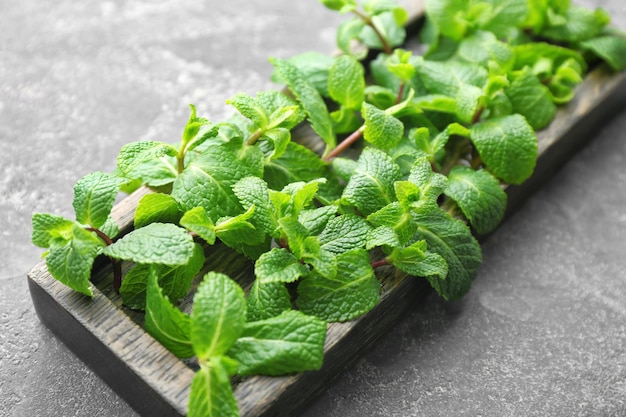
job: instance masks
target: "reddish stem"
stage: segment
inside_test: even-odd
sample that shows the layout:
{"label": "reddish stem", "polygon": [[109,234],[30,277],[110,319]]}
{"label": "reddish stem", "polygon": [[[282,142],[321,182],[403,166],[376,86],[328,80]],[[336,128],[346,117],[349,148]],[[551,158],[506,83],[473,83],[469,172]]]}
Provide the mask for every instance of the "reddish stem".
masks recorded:
{"label": "reddish stem", "polygon": [[376,261],[375,261],[371,263],[371,267],[374,269],[382,266],[386,266],[390,264],[389,263],[386,258],[383,258],[383,259]]}
{"label": "reddish stem", "polygon": [[[112,264],[113,270],[113,286],[116,292],[119,292],[121,285],[122,279],[122,275],[121,262],[113,257],[109,257]],[[96,233],[99,238],[104,241],[107,246],[111,245],[113,242],[110,237],[100,230],[89,226],[86,230]]]}
{"label": "reddish stem", "polygon": [[324,161],[328,162],[329,161],[338,156],[344,151],[348,148],[359,139],[360,139],[363,134],[363,129],[358,129],[349,136],[343,141],[335,148],[324,157]]}

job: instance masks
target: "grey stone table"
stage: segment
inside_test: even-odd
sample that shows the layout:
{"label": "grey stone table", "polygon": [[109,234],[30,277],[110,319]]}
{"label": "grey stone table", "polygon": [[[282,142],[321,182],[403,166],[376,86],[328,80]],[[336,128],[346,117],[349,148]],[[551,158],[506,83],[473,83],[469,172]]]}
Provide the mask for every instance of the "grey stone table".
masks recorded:
{"label": "grey stone table", "polygon": [[[93,2],[26,0],[0,3],[0,263],[0,416],[135,416],[134,411],[38,322],[26,285],[26,271],[38,261],[41,251],[30,244],[30,215],[38,210],[71,217],[72,184],[83,175],[94,170],[112,171],[119,147],[131,140],[145,139],[176,141],[187,118],[187,103],[196,103],[201,114],[218,121],[231,112],[223,102],[240,90],[251,94],[270,87],[268,56],[287,57],[310,49],[328,53],[334,49],[334,26],[341,19],[324,10],[315,0],[212,1],[198,2],[119,0]],[[588,145],[494,234],[484,243],[484,264],[470,293],[461,302],[450,305],[433,296],[408,313],[354,368],[345,374],[305,411],[304,416],[626,416],[626,130],[626,112],[622,112],[592,138]],[[614,24],[626,29],[626,8],[622,0],[588,1],[582,4],[603,6],[614,15]]]}

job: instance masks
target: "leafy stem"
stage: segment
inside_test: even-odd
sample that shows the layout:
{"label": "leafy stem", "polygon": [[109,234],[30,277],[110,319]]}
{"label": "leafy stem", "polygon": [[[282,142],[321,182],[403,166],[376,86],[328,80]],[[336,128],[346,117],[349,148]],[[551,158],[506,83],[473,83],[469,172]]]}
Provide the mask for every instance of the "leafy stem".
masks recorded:
{"label": "leafy stem", "polygon": [[363,12],[359,11],[360,10],[354,8],[353,13],[363,20],[364,23],[371,27],[381,42],[384,52],[389,55],[392,54],[393,50],[384,35],[380,31],[376,25],[371,17]]}

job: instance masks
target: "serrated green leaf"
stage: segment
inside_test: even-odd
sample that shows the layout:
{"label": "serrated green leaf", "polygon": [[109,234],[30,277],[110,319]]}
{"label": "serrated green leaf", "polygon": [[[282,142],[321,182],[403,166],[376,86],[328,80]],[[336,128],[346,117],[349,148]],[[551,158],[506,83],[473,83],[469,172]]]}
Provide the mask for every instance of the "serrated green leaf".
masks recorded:
{"label": "serrated green leaf", "polygon": [[189,105],[191,111],[190,116],[183,131],[181,142],[181,147],[184,152],[188,152],[201,144],[208,139],[217,135],[217,126],[213,125],[201,136],[197,137],[203,127],[211,125],[211,123],[205,118],[197,117],[196,112],[196,107],[192,104]]}
{"label": "serrated green leaf", "polygon": [[499,39],[507,38],[513,29],[521,26],[528,16],[529,10],[528,0],[487,0],[492,6],[487,14],[480,23],[481,29],[494,33]]}
{"label": "serrated green leaf", "polygon": [[460,40],[466,33],[468,25],[464,15],[469,6],[469,0],[425,0],[425,6],[426,14],[441,34],[456,40]]}
{"label": "serrated green leaf", "polygon": [[522,115],[516,114],[488,120],[473,125],[470,129],[470,137],[487,168],[498,178],[509,184],[519,184],[526,180],[532,173],[536,164],[538,150],[537,139],[534,131]]}
{"label": "serrated green leaf", "polygon": [[180,221],[180,225],[184,227],[188,230],[194,232],[209,244],[211,245],[215,243],[216,235],[215,230],[215,226],[203,207],[196,207],[184,213]]}
{"label": "serrated green leaf", "polygon": [[332,122],[329,115],[328,110],[320,94],[299,69],[288,61],[276,58],[270,60],[281,78],[287,85],[304,109],[313,129],[322,139],[330,150],[336,146],[336,140],[335,135],[332,129]]}
{"label": "serrated green leaf", "polygon": [[154,222],[169,223],[177,223],[181,219],[182,213],[176,200],[168,194],[158,193],[154,193],[143,196],[139,202],[135,211],[134,224],[134,228],[139,228]]}
{"label": "serrated green leaf", "polygon": [[427,159],[423,158],[416,160],[411,170],[408,180],[419,187],[422,196],[426,201],[435,202],[439,196],[443,193],[447,183],[447,178],[441,174],[435,173]]}
{"label": "serrated green leaf", "polygon": [[367,235],[371,228],[363,218],[359,216],[351,214],[344,214],[330,219],[327,224],[319,236],[319,240],[321,248],[337,255],[344,252],[363,247],[367,239]]}
{"label": "serrated green leaf", "polygon": [[87,231],[78,225],[73,223],[72,230],[72,234],[70,239],[56,244],[52,242],[50,251],[46,257],[46,264],[51,275],[56,279],[74,290],[91,297],[94,295],[90,285],[90,280],[92,267],[94,260],[99,254],[104,246],[104,242],[97,237],[91,232]]}
{"label": "serrated green leaf", "polygon": [[258,100],[244,93],[238,93],[226,102],[236,108],[241,114],[252,121],[255,128],[265,129],[270,122],[268,113],[262,106]]}
{"label": "serrated green leaf", "polygon": [[279,375],[310,370],[317,370],[322,366],[327,323],[314,317],[306,315],[298,311],[289,310],[275,317],[247,324],[242,335],[228,353],[239,362],[238,373],[244,376],[257,374],[266,375]]}
{"label": "serrated green leaf", "polygon": [[[329,55],[311,51],[292,56],[287,60],[292,64],[298,68],[321,95],[325,97],[329,97],[328,86],[328,76],[330,68],[334,62],[334,58]],[[272,81],[279,83],[286,83],[275,69],[272,75]]]}
{"label": "serrated green leaf", "polygon": [[[295,216],[297,217],[302,210],[310,206],[318,190],[320,185],[326,182],[326,178],[321,178],[306,182],[297,182],[291,183],[284,187],[281,193],[289,196],[287,205],[281,204],[282,208],[276,207],[276,212],[280,213],[280,217],[287,216]],[[270,192],[270,198],[272,199],[278,193],[274,192]]]}
{"label": "serrated green leaf", "polygon": [[75,222],[60,216],[41,213],[35,213],[32,217],[32,231],[31,240],[34,245],[43,248],[49,248],[53,240],[64,243],[71,239],[72,235],[72,232]]}
{"label": "serrated green leaf", "polygon": [[246,303],[243,291],[237,283],[222,273],[209,272],[205,276],[194,297],[191,328],[191,339],[196,356],[202,361],[226,353],[241,334],[246,321]]}
{"label": "serrated green leaf", "polygon": [[280,282],[262,282],[256,278],[253,284],[248,295],[247,302],[247,318],[248,322],[267,319],[278,315],[284,311],[292,309],[291,301],[291,297],[284,283]]}
{"label": "serrated green leaf", "polygon": [[308,230],[293,217],[282,217],[278,222],[282,232],[282,236],[286,237],[290,251],[294,254],[297,259],[301,259],[305,253],[306,250],[304,241],[309,235]]}
{"label": "serrated green leaf", "polygon": [[[549,44],[544,42],[533,42],[514,46],[513,50],[515,57],[515,62],[514,69],[519,70],[527,66],[531,67],[534,73],[542,80],[551,76],[555,70],[565,62],[572,59],[576,61],[584,72],[586,69],[586,63],[583,57],[577,52],[571,49],[556,45]],[[548,71],[541,70],[547,61],[549,65]]]}
{"label": "serrated green leaf", "polygon": [[404,133],[404,124],[398,119],[384,111],[379,109],[372,105],[364,102],[362,108],[362,115],[365,121],[365,128],[363,134],[364,139],[378,148],[386,150],[397,146],[401,140]]}
{"label": "serrated green leaf", "polygon": [[152,263],[173,266],[186,264],[193,254],[194,248],[193,239],[184,229],[170,223],[152,223],[144,227],[134,230],[103,250],[103,254],[117,259],[130,260],[139,263],[148,264]]}
{"label": "serrated green leaf", "polygon": [[254,206],[254,212],[251,219],[255,225],[269,235],[276,238],[279,237],[278,226],[278,220],[272,203],[270,197],[268,186],[262,179],[255,177],[246,177],[237,182],[233,187],[234,192],[243,207],[247,210]]}
{"label": "serrated green leaf", "polygon": [[[498,40],[492,32],[478,31],[462,40],[459,45],[456,56],[465,61],[477,64],[486,67],[489,62],[497,63],[499,67],[506,71],[512,67],[514,60],[513,49],[507,44]],[[512,28],[507,25],[503,29],[508,30]]]}
{"label": "serrated green leaf", "polygon": [[276,282],[281,282],[286,283],[293,282],[302,276],[306,275],[309,271],[307,267],[300,263],[299,259],[295,257],[292,253],[283,248],[274,248],[270,251],[265,253],[259,257],[255,263],[255,274],[257,278],[261,283]]}
{"label": "serrated green leaf", "polygon": [[265,234],[263,230],[258,229],[249,221],[254,215],[255,207],[251,205],[246,212],[234,217],[224,217],[218,220],[215,230],[217,237],[229,246],[244,243],[250,245],[256,245],[262,243],[265,239]]}
{"label": "serrated green leaf", "polygon": [[468,167],[457,166],[453,168],[448,176],[448,182],[444,193],[456,202],[474,229],[479,234],[485,234],[495,229],[504,216],[507,203],[507,196],[500,186],[499,181],[486,171],[482,170],[476,171]]}
{"label": "serrated green leaf", "polygon": [[241,207],[237,198],[232,191],[232,187],[239,179],[249,176],[263,176],[263,154],[258,148],[243,145],[239,142],[231,142],[215,146],[210,146],[202,153],[189,158],[185,170],[174,182],[171,194],[179,203],[183,212],[199,206],[204,207],[211,220],[215,223],[220,217],[238,215],[241,211]]}
{"label": "serrated green leaf", "polygon": [[96,228],[100,227],[105,223],[109,216],[122,181],[122,180],[112,174],[101,172],[92,172],[79,180],[74,187],[74,194],[73,205],[76,215],[76,220],[80,223]]}
{"label": "serrated green leaf", "polygon": [[199,272],[204,264],[205,259],[203,249],[199,244],[195,244],[194,251],[192,256],[187,264],[180,266],[171,266],[152,264],[138,264],[128,271],[123,280],[119,291],[125,306],[133,309],[144,310],[146,305],[146,290],[149,276],[152,272],[156,273],[163,294],[173,300],[178,300],[186,295],[190,288],[192,280]]}
{"label": "serrated green leaf", "polygon": [[357,4],[356,0],[320,0],[321,3],[326,7],[331,10],[338,11],[344,11],[348,8],[356,8]]}
{"label": "serrated green leaf", "polygon": [[[267,112],[270,116],[270,126],[290,129],[294,127],[304,120],[306,116],[304,112],[300,107],[296,101],[279,91],[275,90],[267,90],[257,93],[256,98],[260,104]],[[332,63],[332,58],[326,56],[326,58]],[[312,74],[307,77],[311,80]]]}
{"label": "serrated green leaf", "polygon": [[146,309],[144,326],[146,331],[177,357],[182,358],[192,357],[194,353],[191,342],[190,333],[191,320],[189,316],[176,308],[164,295],[158,283],[157,273],[154,268],[149,268],[146,295]]}
{"label": "serrated green leaf", "polygon": [[620,34],[595,37],[582,42],[580,46],[584,49],[590,51],[604,61],[615,71],[620,71],[626,68],[626,35]]}
{"label": "serrated green leaf", "polygon": [[340,23],[337,29],[336,38],[337,45],[342,52],[351,56],[359,60],[363,59],[367,55],[368,49],[363,45],[354,46],[355,42],[359,37],[366,25],[364,21],[356,17],[352,19],[346,20]]}
{"label": "serrated green leaf", "polygon": [[416,231],[417,225],[412,216],[399,202],[395,201],[383,207],[379,210],[371,214],[367,217],[367,221],[373,226],[377,228],[384,226],[392,228],[400,244],[406,244],[412,237]]}
{"label": "serrated green leaf", "polygon": [[323,206],[318,208],[302,210],[298,216],[298,221],[308,230],[310,235],[317,235],[322,231],[330,219],[334,217],[337,211],[337,206]]}
{"label": "serrated green leaf", "polygon": [[354,110],[360,109],[364,99],[365,82],[364,75],[364,70],[361,64],[354,58],[348,55],[344,55],[337,58],[334,63],[329,72],[328,85],[328,90],[331,98],[346,108]]}
{"label": "serrated green leaf", "polygon": [[504,91],[511,104],[511,110],[524,116],[530,125],[536,130],[542,129],[552,121],[556,113],[557,107],[552,101],[549,89],[539,81],[537,77],[531,73],[529,69],[511,74],[512,81],[509,87]]}
{"label": "serrated green leaf", "polygon": [[325,171],[325,165],[318,155],[305,147],[294,142],[289,142],[283,155],[266,163],[263,177],[271,189],[277,190],[281,189],[288,184],[297,181],[309,181],[323,176]]}
{"label": "serrated green leaf", "polygon": [[376,26],[377,32],[369,25],[364,26],[359,35],[359,39],[370,48],[384,50],[383,44],[378,34],[384,38],[389,46],[393,48],[402,44],[406,37],[406,31],[402,23],[398,22],[403,20],[401,15],[390,11],[384,11],[371,17],[372,25]]}
{"label": "serrated green leaf", "polygon": [[131,179],[138,179],[148,185],[157,187],[172,183],[178,175],[176,161],[177,149],[170,145],[162,142],[148,141],[140,141],[127,144],[122,147],[117,158],[117,166],[118,170],[124,178]]}
{"label": "serrated green leaf", "polygon": [[200,368],[196,373],[192,381],[188,404],[188,417],[238,417],[239,413],[237,403],[232,390],[231,383],[229,375],[222,362],[222,358],[218,357],[213,357],[209,363],[200,363]]}
{"label": "serrated green leaf", "polygon": [[369,250],[376,247],[383,246],[393,247],[397,247],[401,245],[398,235],[392,227],[388,226],[380,226],[368,232],[365,249]]}
{"label": "serrated green leaf", "polygon": [[427,245],[425,240],[420,240],[407,247],[401,248],[397,247],[393,248],[392,253],[386,257],[387,261],[399,269],[408,274],[418,277],[436,277],[433,279],[445,279],[448,273],[448,267],[444,258],[438,254],[427,251]]}
{"label": "serrated green leaf", "polygon": [[462,222],[454,219],[434,204],[431,210],[421,210],[413,213],[418,226],[418,230],[415,236],[415,240],[426,240],[429,250],[440,255],[448,265],[448,274],[444,280],[435,277],[426,277],[435,290],[444,298],[448,300],[458,299],[468,291],[482,261],[482,254],[480,246],[471,233],[469,227]]}
{"label": "serrated green leaf", "polygon": [[371,148],[365,148],[358,159],[356,168],[345,189],[342,198],[346,201],[353,205],[364,215],[368,215],[376,211],[395,200],[393,187],[393,183],[400,178],[401,173],[399,167],[384,152]]}
{"label": "serrated green leaf", "polygon": [[541,35],[553,40],[569,42],[581,42],[592,38],[600,34],[602,30],[610,21],[610,17],[607,12],[600,8],[592,10],[585,7],[575,6],[570,6],[564,16],[564,20],[563,24],[552,25],[541,31]]}
{"label": "serrated green leaf", "polygon": [[352,250],[337,256],[337,274],[330,279],[314,272],[302,280],[298,287],[298,296],[296,303],[303,312],[313,315],[329,322],[337,321],[341,322],[353,319],[372,309],[378,302],[379,298],[380,284],[376,279],[370,263],[369,252],[362,249]]}

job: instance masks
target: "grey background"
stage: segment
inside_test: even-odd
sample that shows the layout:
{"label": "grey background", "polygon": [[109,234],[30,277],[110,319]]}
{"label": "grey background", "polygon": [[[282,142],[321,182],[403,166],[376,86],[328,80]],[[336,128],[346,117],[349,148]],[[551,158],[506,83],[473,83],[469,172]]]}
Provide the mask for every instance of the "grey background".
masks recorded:
{"label": "grey background", "polygon": [[[218,122],[231,112],[224,102],[238,91],[251,93],[276,86],[269,82],[268,56],[286,57],[309,50],[334,51],[334,27],[342,19],[323,9],[315,0],[212,1],[198,2],[120,0],[104,1],[4,1],[0,7],[0,416],[136,416],[132,410],[38,321],[26,285],[26,272],[37,262],[42,251],[30,245],[30,216],[36,211],[72,217],[72,186],[82,175],[95,170],[113,171],[118,148],[130,141],[142,139],[177,141],[188,116],[187,103],[196,103],[200,114]],[[626,416],[626,131],[626,114],[624,110],[594,136],[586,147],[484,243],[484,263],[469,295],[453,306],[433,297],[409,312],[359,363],[310,406],[304,416]],[[620,0],[577,2],[607,8],[614,16],[614,25],[626,30],[626,5]]]}

